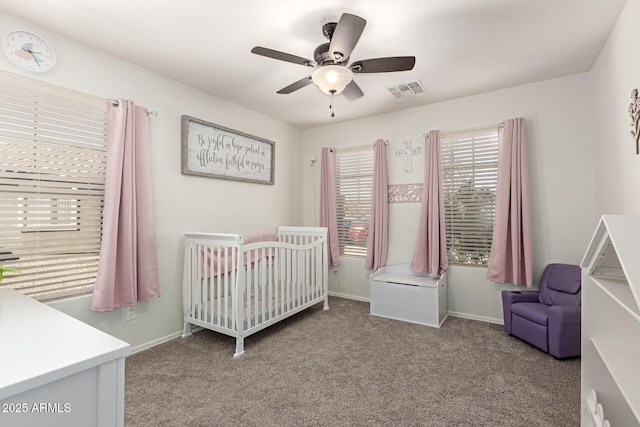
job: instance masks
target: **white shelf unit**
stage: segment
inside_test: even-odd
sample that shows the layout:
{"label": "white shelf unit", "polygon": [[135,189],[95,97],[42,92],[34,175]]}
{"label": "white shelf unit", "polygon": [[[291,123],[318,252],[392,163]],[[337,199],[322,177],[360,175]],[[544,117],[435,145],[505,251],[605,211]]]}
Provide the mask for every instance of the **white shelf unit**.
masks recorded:
{"label": "white shelf unit", "polygon": [[582,262],[582,342],[581,381],[581,418],[583,427],[598,425],[587,400],[594,390],[597,397],[597,401],[602,407],[603,418],[613,426],[640,426],[640,215],[604,215],[599,223]]}

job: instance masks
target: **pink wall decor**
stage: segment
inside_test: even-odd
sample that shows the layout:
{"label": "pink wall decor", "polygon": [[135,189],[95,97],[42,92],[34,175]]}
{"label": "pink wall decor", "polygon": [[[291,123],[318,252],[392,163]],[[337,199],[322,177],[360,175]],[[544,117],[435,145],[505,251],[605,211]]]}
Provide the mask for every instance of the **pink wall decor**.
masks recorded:
{"label": "pink wall decor", "polygon": [[404,184],[388,185],[388,199],[389,203],[419,203],[422,201],[423,193],[423,183],[415,183],[413,184]]}

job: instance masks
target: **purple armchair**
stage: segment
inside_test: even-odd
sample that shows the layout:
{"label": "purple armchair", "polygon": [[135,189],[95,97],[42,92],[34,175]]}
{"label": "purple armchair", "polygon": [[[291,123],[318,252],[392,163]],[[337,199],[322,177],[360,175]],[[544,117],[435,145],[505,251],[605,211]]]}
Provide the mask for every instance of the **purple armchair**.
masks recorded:
{"label": "purple armchair", "polygon": [[570,357],[580,356],[581,352],[581,271],[579,266],[563,264],[549,264],[544,271],[537,291],[502,291],[504,322],[504,330],[511,335],[519,338],[559,359]]}

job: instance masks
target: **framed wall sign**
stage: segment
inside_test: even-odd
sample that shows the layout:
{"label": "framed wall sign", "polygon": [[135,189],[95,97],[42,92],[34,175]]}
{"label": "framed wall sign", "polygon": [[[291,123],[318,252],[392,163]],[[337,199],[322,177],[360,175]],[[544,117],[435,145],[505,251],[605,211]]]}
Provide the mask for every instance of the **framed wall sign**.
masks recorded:
{"label": "framed wall sign", "polygon": [[240,132],[183,114],[182,119],[182,174],[235,180],[273,185],[275,168],[275,142]]}

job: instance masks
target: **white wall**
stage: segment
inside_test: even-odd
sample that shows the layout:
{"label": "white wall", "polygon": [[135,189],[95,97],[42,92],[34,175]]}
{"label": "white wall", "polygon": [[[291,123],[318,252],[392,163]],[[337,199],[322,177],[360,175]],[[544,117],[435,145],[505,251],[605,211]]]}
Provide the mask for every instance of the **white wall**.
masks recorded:
{"label": "white wall", "polygon": [[[370,143],[381,137],[390,141],[388,149],[390,184],[422,182],[424,155],[414,156],[412,174],[404,174],[401,160],[392,155],[405,139],[411,139],[414,146],[423,145],[423,134],[431,129],[456,130],[498,123],[520,115],[526,119],[534,226],[534,247],[536,280],[548,262],[578,263],[591,235],[594,215],[593,200],[593,150],[589,124],[591,120],[589,74],[583,74],[302,131],[112,57],[7,15],[0,18],[0,34],[15,28],[30,29],[42,35],[53,44],[58,56],[58,66],[51,72],[41,75],[21,73],[0,56],[0,69],[24,75],[106,98],[128,98],[159,113],[151,122],[154,193],[162,299],[137,305],[137,320],[126,322],[120,309],[110,313],[90,312],[88,297],[72,298],[52,305],[137,347],[175,336],[181,329],[182,232],[197,230],[250,233],[271,230],[281,224],[318,224],[320,164],[309,166],[311,156],[319,158],[321,146],[346,146]],[[277,142],[275,184],[271,186],[180,175],[180,118],[183,113]],[[449,305],[452,312],[468,317],[501,322],[500,290],[511,287],[486,282],[483,268],[451,267]],[[613,65],[621,55],[634,64],[625,76],[639,75],[637,57],[633,59],[631,36],[638,36],[630,21],[638,20],[638,0],[630,0],[623,14],[623,22],[599,61],[593,78],[594,86],[606,88],[605,81],[620,71]],[[391,209],[389,263],[408,263],[414,248],[419,204],[392,204]],[[620,194],[608,190],[608,179],[598,178],[598,211],[604,211],[602,197],[615,198],[620,210],[634,210],[640,199],[633,190],[638,168],[627,164],[619,171],[616,157],[608,170],[597,169],[597,175],[614,175],[616,185],[623,185],[625,191]],[[368,300],[368,273],[359,259],[343,259],[342,265],[331,279],[331,291],[351,297]],[[618,95],[623,125],[616,125],[617,140],[629,151],[631,145],[625,113],[631,88],[640,84],[625,85]],[[609,136],[596,138],[596,157],[608,158],[605,148],[612,140]],[[602,119],[600,135],[612,132]],[[607,117],[608,107],[598,105],[603,111],[593,115]],[[594,90],[594,103],[605,97]],[[638,157],[625,154],[624,161]],[[626,201],[630,192],[636,199]]]}
{"label": "white wall", "polygon": [[640,56],[638,52],[640,37],[640,0],[628,0],[613,31],[593,67],[591,75],[593,113],[592,118],[594,150],[595,213],[594,224],[602,214],[631,214],[640,213],[640,156],[636,154],[635,142],[630,133],[631,128],[628,109],[631,101],[630,96],[632,89],[640,89]]}
{"label": "white wall", "polygon": [[[593,204],[592,145],[590,130],[590,94],[588,73],[571,76],[357,120],[305,130],[303,155],[304,171],[304,223],[310,225],[318,223],[320,165],[309,166],[309,159],[313,156],[320,158],[321,146],[341,147],[371,143],[380,138],[388,140],[387,155],[390,184],[422,182],[424,171],[424,151],[413,158],[413,172],[405,175],[401,159],[394,156],[395,150],[401,147],[404,140],[411,139],[414,146],[423,146],[423,135],[430,130],[452,131],[497,124],[514,117],[524,117],[528,150],[533,224],[535,277],[536,283],[545,265],[551,262],[579,263],[592,233]],[[457,315],[500,323],[502,319],[500,290],[513,288],[486,281],[484,268],[450,266],[449,271],[449,310]],[[416,239],[420,204],[390,204],[390,238],[388,264],[410,262]],[[337,273],[331,276],[331,291],[364,300],[369,298],[368,272],[363,269],[363,260],[343,258]]]}
{"label": "white wall", "polygon": [[[153,183],[156,228],[162,297],[158,300],[138,304],[136,320],[125,322],[121,309],[110,313],[95,313],[89,310],[89,299],[85,296],[52,303],[55,307],[130,343],[135,347],[173,336],[182,329],[181,281],[182,269],[182,234],[186,231],[205,231],[251,233],[274,230],[279,225],[300,225],[302,220],[301,193],[301,154],[302,132],[297,129],[117,59],[6,15],[0,15],[0,35],[16,28],[32,30],[44,37],[54,46],[58,59],[57,68],[43,75],[23,73],[9,64],[4,55],[0,55],[0,69],[13,72],[105,98],[127,98],[158,112],[158,117],[151,117]],[[274,141],[276,157],[275,182],[274,186],[181,175],[181,118],[185,114]]]}

